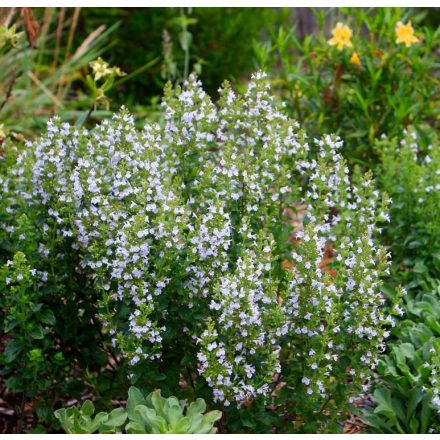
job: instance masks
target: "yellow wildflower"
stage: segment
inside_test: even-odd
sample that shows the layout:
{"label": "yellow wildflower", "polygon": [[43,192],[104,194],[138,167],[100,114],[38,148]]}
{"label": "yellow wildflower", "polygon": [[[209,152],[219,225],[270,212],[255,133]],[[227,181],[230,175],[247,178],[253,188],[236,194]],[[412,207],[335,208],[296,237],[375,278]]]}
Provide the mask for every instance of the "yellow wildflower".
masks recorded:
{"label": "yellow wildflower", "polygon": [[343,47],[351,47],[352,45],[351,39],[352,33],[351,29],[346,25],[342,23],[338,22],[336,26],[332,31],[333,38],[327,41],[332,46],[336,45],[340,51]]}
{"label": "yellow wildflower", "polygon": [[350,63],[355,64],[353,65],[359,66],[361,65],[361,61],[360,58],[356,52],[354,52],[351,57],[350,59]]}
{"label": "yellow wildflower", "polygon": [[98,59],[91,62],[89,64],[93,71],[95,81],[97,81],[101,78],[104,78],[112,73],[112,71],[109,67],[109,64],[106,62],[100,57]]}
{"label": "yellow wildflower", "polygon": [[21,35],[24,33],[22,32],[16,32],[16,28],[15,25],[14,25],[9,28],[8,28],[4,25],[0,27],[0,46],[2,46],[8,42],[9,42],[12,47],[15,47],[17,44]]}
{"label": "yellow wildflower", "polygon": [[395,29],[396,35],[396,44],[404,43],[407,47],[411,46],[414,42],[415,43],[419,42],[418,38],[414,35],[414,30],[411,23],[405,24],[401,22],[398,22]]}
{"label": "yellow wildflower", "polygon": [[121,76],[127,75],[118,67],[114,66],[110,68],[108,63],[100,57],[98,59],[91,62],[89,64],[93,71],[95,82],[102,78],[105,78],[110,75]]}

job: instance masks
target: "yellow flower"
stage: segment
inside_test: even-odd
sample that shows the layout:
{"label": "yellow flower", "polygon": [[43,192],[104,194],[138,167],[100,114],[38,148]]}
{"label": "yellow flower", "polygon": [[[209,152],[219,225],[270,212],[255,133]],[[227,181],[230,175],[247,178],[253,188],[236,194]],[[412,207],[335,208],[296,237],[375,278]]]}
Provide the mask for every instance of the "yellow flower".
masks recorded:
{"label": "yellow flower", "polygon": [[98,59],[91,62],[89,64],[93,71],[95,82],[102,78],[105,78],[110,75],[121,76],[127,75],[118,67],[114,66],[110,68],[108,63],[104,61],[100,56]]}
{"label": "yellow flower", "polygon": [[360,58],[356,52],[354,52],[351,57],[349,62],[355,65],[359,66],[361,65],[361,61]]}
{"label": "yellow flower", "polygon": [[403,22],[398,22],[395,29],[396,35],[396,44],[404,43],[407,47],[411,46],[413,43],[417,43],[419,41],[418,39],[414,34],[414,30],[410,22],[407,24],[401,23]]}
{"label": "yellow flower", "polygon": [[112,71],[109,67],[109,64],[106,62],[100,57],[98,59],[91,62],[89,64],[93,71],[95,81],[97,81],[101,78],[104,78],[112,73]]}
{"label": "yellow flower", "polygon": [[339,22],[336,26],[332,31],[333,38],[327,41],[332,46],[336,45],[340,51],[343,47],[351,47],[352,45],[351,39],[352,33],[351,29],[346,25]]}
{"label": "yellow flower", "polygon": [[14,25],[9,28],[8,28],[4,25],[0,27],[0,46],[2,46],[7,42],[9,42],[11,46],[15,47],[17,44],[21,35],[24,33],[22,32],[16,32],[16,28],[15,25]]}

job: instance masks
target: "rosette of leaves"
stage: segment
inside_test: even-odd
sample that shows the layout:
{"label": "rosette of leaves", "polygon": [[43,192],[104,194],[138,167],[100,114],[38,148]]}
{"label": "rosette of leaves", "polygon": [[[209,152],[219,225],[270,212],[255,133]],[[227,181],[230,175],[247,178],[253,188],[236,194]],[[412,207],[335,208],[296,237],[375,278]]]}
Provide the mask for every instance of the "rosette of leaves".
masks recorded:
{"label": "rosette of leaves", "polygon": [[109,413],[104,412],[100,412],[94,416],[95,410],[94,404],[90,400],[86,400],[80,408],[74,407],[58,409],[55,413],[55,417],[60,421],[62,427],[66,433],[75,434],[88,434],[97,432],[102,433],[121,433],[121,428],[124,424],[127,418],[127,414],[123,408],[119,408],[115,409]]}
{"label": "rosette of leaves", "polygon": [[143,434],[147,433],[160,434],[205,434],[218,432],[213,424],[221,418],[222,413],[217,410],[205,413],[206,409],[206,402],[200,398],[188,405],[185,401],[180,401],[175,397],[163,398],[159,389],[145,396],[137,387],[130,387],[126,408],[116,408],[109,413],[101,412],[94,416],[95,408],[92,402],[88,400],[80,407],[62,408],[54,412],[65,432],[77,434],[86,433],[120,433],[124,431],[128,433]]}
{"label": "rosette of leaves", "polygon": [[206,404],[204,400],[200,398],[188,405],[185,401],[179,400],[175,397],[163,398],[159,389],[144,397],[140,390],[135,387],[131,387],[129,391],[129,396],[127,402],[127,410],[129,421],[126,427],[126,433],[149,433],[164,434],[168,433],[181,434],[201,434],[216,433],[218,429],[214,427],[214,423],[220,419],[222,415],[221,411],[216,410],[205,413],[206,409]]}

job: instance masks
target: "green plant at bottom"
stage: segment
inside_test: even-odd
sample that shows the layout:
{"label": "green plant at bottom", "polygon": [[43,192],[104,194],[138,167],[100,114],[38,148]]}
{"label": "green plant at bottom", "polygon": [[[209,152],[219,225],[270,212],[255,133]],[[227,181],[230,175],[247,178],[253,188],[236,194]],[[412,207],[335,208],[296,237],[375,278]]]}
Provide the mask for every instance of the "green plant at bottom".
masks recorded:
{"label": "green plant at bottom", "polygon": [[101,412],[94,416],[95,408],[92,402],[88,400],[79,408],[75,407],[63,408],[55,411],[55,416],[60,422],[66,433],[80,434],[85,433],[119,433],[123,432],[140,434],[147,433],[164,434],[168,433],[181,434],[189,434],[196,433],[201,434],[216,433],[217,429],[213,424],[221,418],[222,413],[217,410],[206,413],[206,405],[204,400],[200,398],[188,405],[186,401],[180,401],[175,397],[163,398],[159,389],[145,397],[137,387],[130,387],[126,408],[116,408],[109,413]]}
{"label": "green plant at bottom", "polygon": [[411,343],[406,342],[394,346],[392,352],[385,360],[380,369],[385,378],[385,382],[374,391],[373,398],[377,405],[374,409],[368,409],[362,419],[366,423],[376,432],[387,433],[427,433],[434,423],[435,415],[431,397],[424,384],[428,383],[430,370],[425,364],[430,358],[429,343],[419,348],[414,347]]}
{"label": "green plant at bottom", "polygon": [[407,319],[401,321],[394,331],[394,335],[397,340],[392,346],[388,355],[383,358],[378,368],[381,384],[374,390],[373,399],[377,406],[373,409],[367,409],[362,417],[362,421],[369,425],[374,432],[387,433],[418,433],[439,432],[440,427],[438,409],[435,400],[437,386],[434,379],[440,366],[436,355],[440,342],[440,322],[438,318],[440,311],[440,302],[437,290],[432,292],[418,295],[414,298],[407,299],[405,307]]}

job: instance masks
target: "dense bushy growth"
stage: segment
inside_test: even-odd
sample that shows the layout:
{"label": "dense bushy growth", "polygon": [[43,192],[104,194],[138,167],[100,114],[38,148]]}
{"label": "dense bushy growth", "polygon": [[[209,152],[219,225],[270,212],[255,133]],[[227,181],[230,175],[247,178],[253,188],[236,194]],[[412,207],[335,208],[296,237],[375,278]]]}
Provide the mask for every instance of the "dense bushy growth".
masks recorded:
{"label": "dense bushy growth", "polygon": [[[416,272],[420,272],[422,263],[437,278],[440,274],[440,266],[437,262],[438,258],[437,254],[440,247],[439,239],[440,235],[440,222],[437,211],[440,200],[440,152],[437,144],[431,144],[424,146],[425,142],[419,142],[416,131],[412,130],[404,133],[402,138],[389,139],[385,137],[376,144],[382,161],[380,172],[381,185],[394,201],[391,207],[391,214],[394,219],[394,226],[389,235],[393,237],[393,254],[401,263],[405,258],[405,264],[411,266],[418,265]],[[402,240],[394,240],[398,235]]]}
{"label": "dense bushy growth", "polygon": [[386,289],[393,295],[391,285],[398,283],[406,286],[408,293],[401,301],[402,320],[392,332],[393,339],[387,356],[383,358],[378,370],[382,382],[373,393],[378,406],[364,418],[377,432],[423,433],[439,431],[440,424],[439,411],[440,404],[438,374],[440,366],[438,352],[440,341],[439,315],[440,311],[440,254],[439,243],[440,221],[438,215],[440,180],[440,158],[438,145],[425,143],[411,128],[399,138],[384,138],[376,143],[381,163],[378,173],[380,185],[391,195],[390,213],[392,221],[385,229],[383,238],[390,246],[393,258],[392,276]]}
{"label": "dense bushy growth", "polygon": [[[21,213],[34,221],[35,247],[27,250],[34,263],[36,284],[55,278],[85,286],[92,304],[88,320],[101,322],[101,336],[128,360],[133,383],[167,388],[177,395],[190,389],[224,410],[236,431],[257,426],[261,409],[292,418],[293,423],[266,422],[281,431],[315,432],[328,429],[343,416],[347,405],[362,390],[366,390],[394,319],[384,312],[385,299],[380,290],[381,276],[388,272],[386,251],[375,242],[380,231],[376,222],[388,220],[385,197],[382,201],[370,175],[350,174],[341,153],[342,141],[333,135],[311,141],[273,98],[264,74],[256,73],[242,96],[225,83],[216,106],[193,75],[181,89],[166,88],[164,97],[165,125],[147,124],[142,131],[135,130],[133,118],[125,109],[90,132],[52,119],[42,137],[25,148],[2,182],[4,207],[9,214],[1,223],[9,238],[16,233]],[[254,419],[237,426],[237,406],[243,414],[251,406]],[[305,207],[304,222],[293,222],[301,207]],[[51,290],[43,292],[42,303],[50,303]],[[76,301],[58,294],[64,302]]]}

